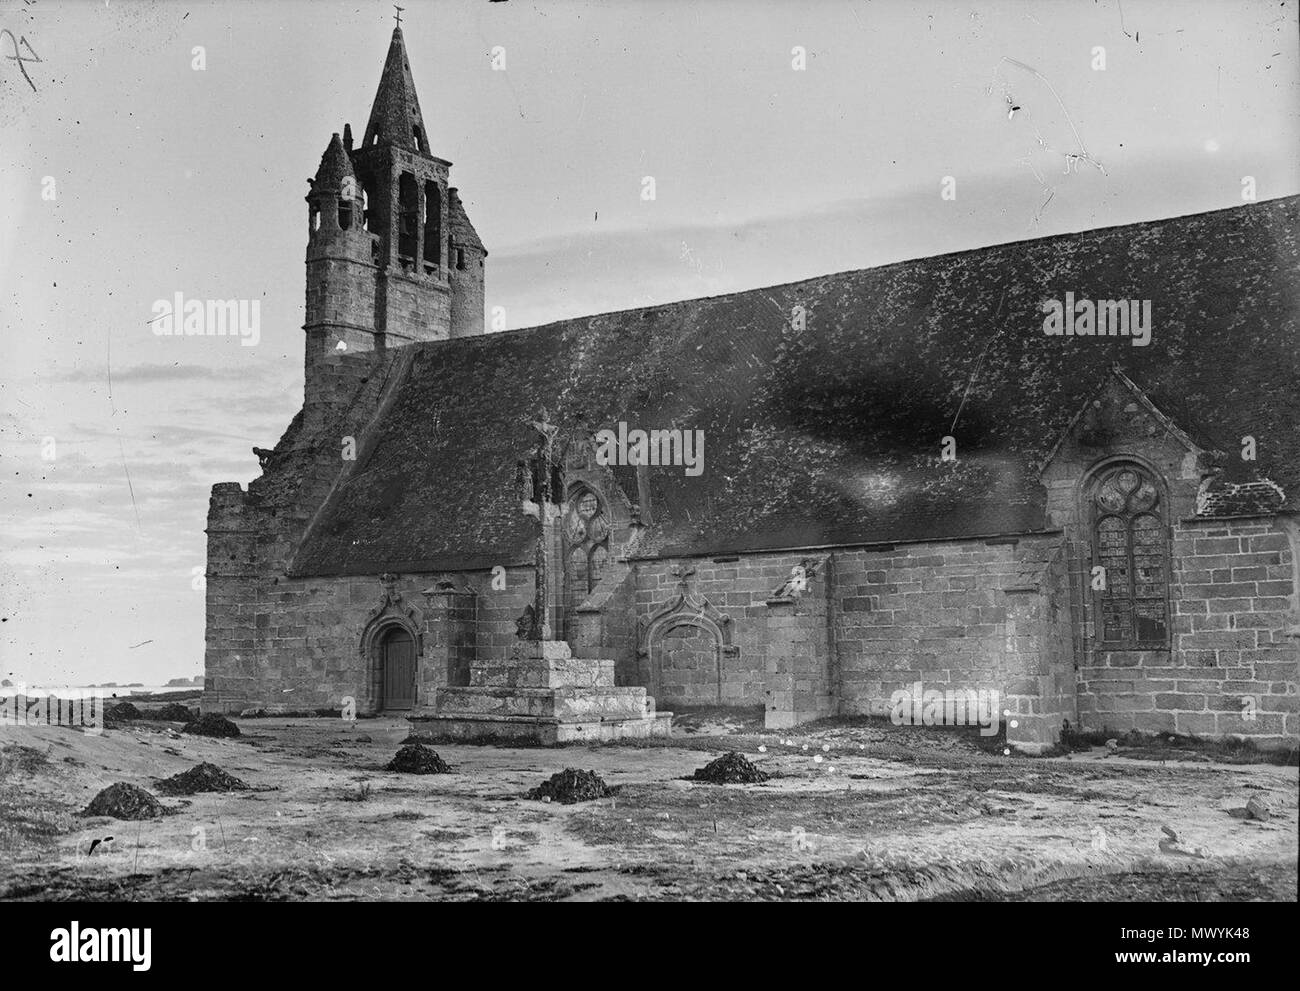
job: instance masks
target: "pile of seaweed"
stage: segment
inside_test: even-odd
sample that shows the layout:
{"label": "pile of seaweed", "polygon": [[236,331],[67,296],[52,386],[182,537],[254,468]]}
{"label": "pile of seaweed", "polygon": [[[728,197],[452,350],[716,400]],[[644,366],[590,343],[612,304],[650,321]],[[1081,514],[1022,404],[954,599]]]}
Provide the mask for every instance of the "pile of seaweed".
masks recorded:
{"label": "pile of seaweed", "polygon": [[745,757],[738,752],[732,751],[709,763],[703,768],[695,770],[692,780],[715,784],[761,783],[768,780],[768,775],[759,769]]}
{"label": "pile of seaweed", "polygon": [[157,789],[161,794],[170,796],[191,795],[204,792],[224,792],[248,790],[249,786],[244,782],[211,763],[204,762],[187,771],[158,782]]}
{"label": "pile of seaweed", "polygon": [[217,713],[208,713],[201,716],[196,720],[189,722],[183,727],[182,732],[209,737],[240,737],[240,731],[237,725],[227,718]]}
{"label": "pile of seaweed", "polygon": [[436,752],[419,743],[401,747],[394,758],[386,766],[387,770],[404,773],[421,774],[429,774],[450,773],[451,769]]}
{"label": "pile of seaweed", "polygon": [[106,722],[122,722],[138,720],[142,717],[139,709],[132,703],[128,701],[120,701],[110,705],[106,706],[104,710],[104,718]]}
{"label": "pile of seaweed", "polygon": [[140,820],[156,818],[162,816],[164,812],[162,805],[152,794],[134,785],[117,782],[100,791],[91,801],[82,814],[88,816],[107,816],[123,820]]}
{"label": "pile of seaweed", "polygon": [[192,711],[185,706],[175,702],[170,702],[160,707],[147,712],[145,718],[162,721],[168,721],[188,723],[195,719]]}
{"label": "pile of seaweed", "polygon": [[564,804],[570,804],[612,796],[618,793],[619,787],[609,787],[599,775],[592,771],[569,768],[554,775],[540,786],[529,791],[527,796],[532,799],[547,799]]}

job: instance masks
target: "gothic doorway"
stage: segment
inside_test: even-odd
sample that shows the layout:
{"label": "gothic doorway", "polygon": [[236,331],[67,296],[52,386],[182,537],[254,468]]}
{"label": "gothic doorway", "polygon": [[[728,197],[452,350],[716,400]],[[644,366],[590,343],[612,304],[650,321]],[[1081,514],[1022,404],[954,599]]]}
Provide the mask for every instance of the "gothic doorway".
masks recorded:
{"label": "gothic doorway", "polygon": [[682,617],[677,622],[664,626],[651,650],[656,652],[656,696],[668,701],[690,704],[722,704],[721,642],[712,631],[686,617]]}
{"label": "gothic doorway", "polygon": [[380,646],[381,678],[382,693],[379,709],[384,710],[408,710],[414,708],[416,692],[415,684],[416,662],[415,640],[407,630],[396,625],[385,636]]}

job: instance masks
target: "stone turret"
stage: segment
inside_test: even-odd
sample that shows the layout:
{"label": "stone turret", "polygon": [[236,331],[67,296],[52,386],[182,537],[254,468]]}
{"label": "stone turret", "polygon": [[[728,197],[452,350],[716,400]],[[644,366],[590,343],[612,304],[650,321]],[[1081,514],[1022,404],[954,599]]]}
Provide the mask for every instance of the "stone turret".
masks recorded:
{"label": "stone turret", "polygon": [[450,233],[448,247],[448,268],[452,292],[451,305],[451,337],[460,337],[484,334],[484,304],[485,259],[488,253],[466,213],[456,188],[450,188],[449,192],[450,202]]}
{"label": "stone turret", "polygon": [[330,369],[341,360],[418,342],[436,341],[484,333],[484,262],[487,252],[448,181],[451,163],[431,155],[428,133],[416,93],[401,28],[395,28],[361,145],[354,148],[350,124],[331,138],[309,192],[309,231],[307,253],[305,404],[309,409],[341,401]]}

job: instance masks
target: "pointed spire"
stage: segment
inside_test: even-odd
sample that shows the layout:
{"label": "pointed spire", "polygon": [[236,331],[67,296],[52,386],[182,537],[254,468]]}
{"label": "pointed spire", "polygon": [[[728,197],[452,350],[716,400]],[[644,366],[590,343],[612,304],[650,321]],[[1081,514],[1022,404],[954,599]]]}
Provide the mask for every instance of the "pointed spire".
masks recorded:
{"label": "pointed spire", "polygon": [[350,159],[345,150],[339,134],[335,131],[323,155],[312,187],[314,192],[341,192],[346,178],[353,179],[351,186],[355,190],[355,176]]}
{"label": "pointed spire", "polygon": [[485,257],[488,253],[466,213],[458,192],[457,188],[449,188],[449,223],[453,241],[457,246],[474,248],[482,252]]}
{"label": "pointed spire", "polygon": [[429,144],[413,81],[400,27],[394,30],[362,146],[363,150],[374,146],[376,137],[379,145],[391,145],[411,151],[428,154]]}

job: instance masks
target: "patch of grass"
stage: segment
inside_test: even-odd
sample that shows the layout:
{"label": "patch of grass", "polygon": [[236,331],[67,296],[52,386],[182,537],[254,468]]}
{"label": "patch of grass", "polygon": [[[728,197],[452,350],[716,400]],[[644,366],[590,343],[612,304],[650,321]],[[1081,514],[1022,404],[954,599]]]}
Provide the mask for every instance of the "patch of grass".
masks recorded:
{"label": "patch of grass", "polygon": [[347,794],[342,797],[342,801],[360,802],[364,802],[370,799],[373,795],[373,787],[369,781],[365,781],[360,783],[355,793]]}
{"label": "patch of grass", "polygon": [[1300,750],[1297,746],[1270,748],[1262,748],[1250,737],[1228,736],[1216,739],[1167,732],[1155,733],[1131,730],[1121,734],[1104,729],[1097,731],[1085,731],[1069,728],[1062,732],[1060,742],[1048,756],[1060,756],[1072,751],[1088,750],[1105,744],[1110,739],[1116,739],[1121,749],[1118,756],[1134,759],[1159,760],[1209,760],[1232,764],[1270,764],[1282,766],[1297,766],[1300,762]]}
{"label": "patch of grass", "polygon": [[[692,706],[663,701],[662,708],[673,713],[673,728],[675,732],[694,733],[708,725],[724,724],[734,732],[761,732],[764,727],[764,717],[765,711],[763,706],[728,706],[716,705]],[[656,700],[657,708],[661,700]]]}
{"label": "patch of grass", "polygon": [[[691,857],[695,842],[719,839],[740,852],[753,849],[786,850],[796,829],[802,829],[809,835],[866,835],[886,829],[901,833],[931,830],[935,825],[979,821],[982,817],[1000,814],[990,800],[967,785],[964,773],[914,787],[882,792],[859,789],[812,792],[787,792],[763,789],[713,789],[667,790],[659,784],[626,785],[616,801],[595,803],[565,821],[565,830],[589,845],[652,849],[668,863]],[[750,834],[766,834],[767,839],[753,840]]]}
{"label": "patch of grass", "polygon": [[471,838],[472,834],[467,832],[447,829],[434,829],[425,831],[420,834],[423,837],[436,842],[452,842],[464,840]]}
{"label": "patch of grass", "polygon": [[951,901],[1096,902],[1166,901],[1170,902],[1249,901],[1292,902],[1296,900],[1296,864],[1271,863],[1267,864],[1231,864],[1216,868],[1198,868],[1175,871],[1154,867],[1097,876],[1093,875],[1069,878],[1019,891],[967,890],[949,893],[933,900]]}
{"label": "patch of grass", "polygon": [[49,750],[42,750],[17,744],[7,744],[0,752],[0,780],[4,780],[15,774],[33,775],[49,764]]}
{"label": "patch of grass", "polygon": [[[516,749],[528,749],[544,747],[544,745],[532,739],[511,737],[488,733],[465,737],[442,734],[424,734],[413,729],[410,735],[400,742],[403,745],[423,744],[427,746],[447,745],[494,746]],[[570,744],[557,744],[553,749]],[[585,745],[585,741],[578,741],[580,745]]]}
{"label": "patch of grass", "polygon": [[342,718],[342,709],[326,707],[318,708],[286,709],[269,709],[260,707],[247,709],[240,712],[239,719],[253,719],[310,718],[325,717]]}
{"label": "patch of grass", "polygon": [[[57,846],[59,837],[78,828],[73,808],[20,784],[11,778],[0,777],[0,863],[17,859],[20,855],[36,851],[51,851]],[[37,754],[42,753],[24,747],[19,749]],[[25,758],[8,755],[10,760],[20,760]],[[42,759],[37,762],[38,767],[45,763]],[[27,760],[38,760],[29,756]]]}

